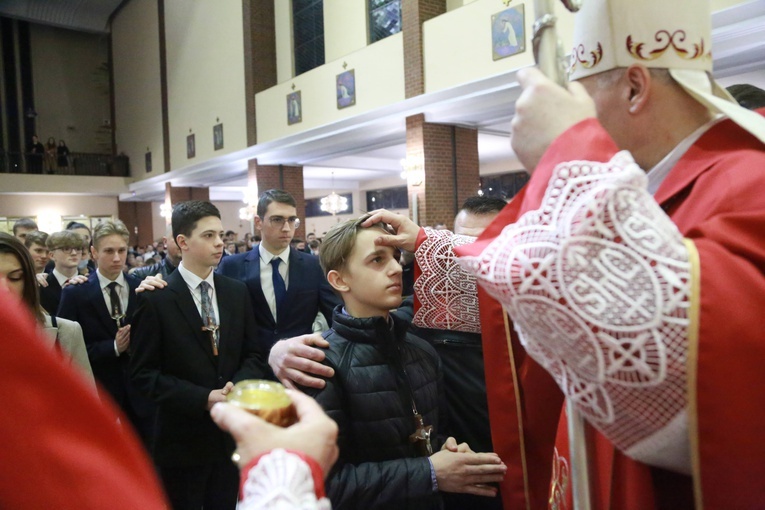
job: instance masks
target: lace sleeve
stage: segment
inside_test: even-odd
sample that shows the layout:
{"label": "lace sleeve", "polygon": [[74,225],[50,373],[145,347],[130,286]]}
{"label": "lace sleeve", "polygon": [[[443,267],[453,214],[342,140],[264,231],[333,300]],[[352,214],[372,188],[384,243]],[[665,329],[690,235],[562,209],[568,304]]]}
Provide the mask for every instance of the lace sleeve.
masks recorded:
{"label": "lace sleeve", "polygon": [[259,458],[258,462],[249,470],[243,483],[242,492],[242,499],[238,506],[238,510],[331,510],[330,501],[325,497],[317,498],[313,474],[310,466],[299,455],[280,449],[276,449]]}
{"label": "lace sleeve", "polygon": [[480,333],[479,310],[477,294],[476,278],[472,273],[464,270],[457,262],[457,258],[453,251],[453,247],[474,242],[475,237],[457,235],[445,230],[436,230],[425,228],[426,239],[420,244],[415,253],[415,260],[421,271],[421,276],[415,281],[414,290],[420,305],[414,316],[413,322],[416,326],[429,328],[451,330],[475,333]]}
{"label": "lace sleeve", "polygon": [[540,209],[524,214],[517,223],[508,226],[479,256],[460,258],[460,264],[478,277],[483,287],[508,310],[520,339],[529,354],[552,374],[560,387],[586,419],[628,455],[644,462],[683,472],[689,469],[689,452],[686,419],[686,361],[688,340],[691,270],[689,251],[693,244],[684,240],[677,228],[647,192],[645,174],[624,151],[607,163],[571,162],[559,165],[551,178]]}

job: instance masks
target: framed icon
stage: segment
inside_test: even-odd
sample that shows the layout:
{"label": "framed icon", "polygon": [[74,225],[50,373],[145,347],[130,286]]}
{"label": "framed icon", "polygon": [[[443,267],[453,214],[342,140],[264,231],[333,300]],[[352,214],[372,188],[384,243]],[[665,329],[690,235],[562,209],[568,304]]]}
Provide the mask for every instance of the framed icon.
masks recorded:
{"label": "framed icon", "polygon": [[223,124],[219,123],[213,127],[214,149],[216,151],[221,149],[224,147],[223,128]]}
{"label": "framed icon", "polygon": [[337,101],[337,108],[340,109],[355,105],[356,101],[355,76],[355,70],[349,70],[337,75],[336,79]]}
{"label": "framed icon", "polygon": [[287,117],[288,125],[291,125],[302,122],[302,104],[301,91],[298,91],[287,94]]}
{"label": "framed icon", "polygon": [[146,152],[145,155],[145,171],[148,173],[152,171],[152,157],[151,152]]}
{"label": "framed icon", "polygon": [[191,134],[187,136],[187,158],[190,159],[195,157],[195,134]]}
{"label": "framed icon", "polygon": [[491,19],[492,33],[492,46],[493,60],[498,60],[521,53],[525,51],[525,33],[524,4],[520,4],[493,15]]}

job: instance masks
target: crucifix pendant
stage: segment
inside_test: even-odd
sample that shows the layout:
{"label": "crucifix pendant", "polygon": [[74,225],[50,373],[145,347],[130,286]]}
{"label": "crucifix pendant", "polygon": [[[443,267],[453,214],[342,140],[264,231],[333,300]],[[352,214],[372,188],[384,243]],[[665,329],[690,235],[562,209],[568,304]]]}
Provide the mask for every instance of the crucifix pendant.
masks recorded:
{"label": "crucifix pendant", "polygon": [[219,326],[213,322],[212,318],[208,317],[207,321],[207,325],[202,327],[202,330],[208,332],[210,337],[211,343],[212,348],[214,356],[218,356],[218,334]]}
{"label": "crucifix pendant", "polygon": [[122,327],[122,319],[124,319],[126,315],[125,314],[120,312],[120,311],[116,309],[112,311],[111,317],[115,322],[116,326],[118,330]]}
{"label": "crucifix pendant", "polygon": [[409,436],[410,443],[415,443],[415,447],[416,447],[420,456],[429,456],[433,454],[431,438],[433,427],[432,425],[425,426],[423,418],[418,412],[413,415],[417,430]]}

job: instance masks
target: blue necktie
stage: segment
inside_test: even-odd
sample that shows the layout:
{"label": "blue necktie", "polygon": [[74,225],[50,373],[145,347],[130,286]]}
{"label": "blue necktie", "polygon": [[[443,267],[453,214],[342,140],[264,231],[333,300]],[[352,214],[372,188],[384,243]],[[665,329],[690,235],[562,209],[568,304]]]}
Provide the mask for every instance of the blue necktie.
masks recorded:
{"label": "blue necktie", "polygon": [[272,283],[273,283],[276,308],[278,309],[284,299],[286,292],[286,287],[285,282],[278,269],[279,265],[282,261],[279,257],[276,257],[271,260],[270,264],[272,265]]}

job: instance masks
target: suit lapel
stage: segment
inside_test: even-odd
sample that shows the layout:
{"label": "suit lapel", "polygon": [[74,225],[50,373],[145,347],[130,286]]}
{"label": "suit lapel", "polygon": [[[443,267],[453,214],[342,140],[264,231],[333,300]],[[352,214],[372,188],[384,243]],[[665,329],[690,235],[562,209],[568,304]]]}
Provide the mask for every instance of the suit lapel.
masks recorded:
{"label": "suit lapel", "polygon": [[[258,247],[250,251],[245,260],[245,282],[253,300],[253,304],[256,309],[270,310],[267,301],[262,289],[261,280],[260,257],[259,251],[262,247]],[[266,314],[273,322],[273,317],[270,311]]]}
{"label": "suit lapel", "polygon": [[168,277],[168,285],[167,290],[175,293],[176,297],[175,301],[181,314],[194,333],[194,337],[201,345],[211,362],[215,363],[215,357],[213,353],[209,334],[202,330],[203,324],[194,299],[188,286],[180,274],[177,270]]}
{"label": "suit lapel", "polygon": [[126,323],[131,323],[134,312],[137,305],[137,298],[135,294],[135,290],[139,284],[137,280],[133,277],[125,273],[125,279],[127,283],[128,287],[128,301],[126,313]]}
{"label": "suit lapel", "polygon": [[226,306],[222,298],[229,295],[227,291],[227,282],[225,282],[225,277],[215,274],[214,279],[216,291],[215,296],[218,305],[220,330],[220,345],[219,358],[230,347],[229,342],[231,338],[233,319],[232,311],[230,306]]}
{"label": "suit lapel", "polygon": [[290,303],[295,303],[294,298],[297,293],[299,279],[305,274],[303,264],[304,266],[304,259],[295,249],[290,248],[289,260],[288,279],[289,283],[285,297],[283,301],[277,310],[277,317],[284,317]]}

